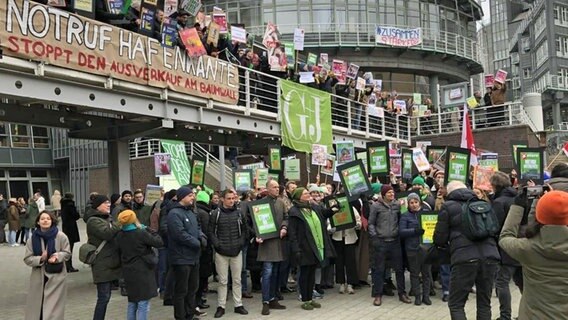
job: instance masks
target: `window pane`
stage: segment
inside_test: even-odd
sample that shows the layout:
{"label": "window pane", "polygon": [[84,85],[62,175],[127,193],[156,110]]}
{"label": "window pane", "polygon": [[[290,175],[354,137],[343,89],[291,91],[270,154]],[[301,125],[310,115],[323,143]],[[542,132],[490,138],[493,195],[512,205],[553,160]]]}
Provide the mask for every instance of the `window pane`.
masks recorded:
{"label": "window pane", "polygon": [[29,148],[30,146],[30,139],[27,137],[12,136],[12,147],[17,148]]}
{"label": "window pane", "polygon": [[34,138],[35,137],[48,137],[48,128],[44,127],[39,127],[33,126],[32,129]]}
{"label": "window pane", "polygon": [[26,125],[16,124],[10,124],[12,136],[13,135],[19,135],[24,136],[28,135],[28,129]]}
{"label": "window pane", "polygon": [[9,170],[9,173],[10,177],[27,177],[26,171],[24,170]]}
{"label": "window pane", "polygon": [[30,171],[31,177],[47,177],[47,171],[45,170],[32,170]]}

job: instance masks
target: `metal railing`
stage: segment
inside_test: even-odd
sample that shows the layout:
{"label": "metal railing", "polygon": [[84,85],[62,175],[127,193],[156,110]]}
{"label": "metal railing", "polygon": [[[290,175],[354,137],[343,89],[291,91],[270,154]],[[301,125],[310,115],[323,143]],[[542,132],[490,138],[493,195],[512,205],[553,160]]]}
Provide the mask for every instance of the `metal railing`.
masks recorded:
{"label": "metal railing", "polygon": [[[366,47],[383,47],[387,48],[391,46],[377,44],[375,38],[377,24],[363,23],[336,23],[334,24],[301,24],[300,26],[291,24],[278,24],[278,28],[282,35],[282,40],[292,42],[295,28],[303,28],[305,33],[304,44],[305,47],[332,47],[343,46]],[[423,40],[420,45],[409,47],[408,49],[431,51],[463,57],[481,64],[481,52],[483,52],[481,45],[471,38],[451,32],[441,31],[438,29],[422,28],[422,36]],[[261,36],[265,33],[266,26],[248,26],[246,30],[252,34]],[[382,25],[380,26],[391,27],[410,28],[407,26]]]}
{"label": "metal railing", "polygon": [[533,91],[535,92],[542,93],[548,90],[568,91],[568,77],[562,77],[558,75],[552,75],[548,72],[544,77],[544,82],[537,81],[533,86]]}
{"label": "metal railing", "polygon": [[[206,159],[206,171],[212,176],[219,181],[221,181],[221,165],[225,166],[225,173],[224,180],[227,185],[232,185],[233,178],[232,173],[232,169],[224,164],[222,164],[218,158],[214,156],[207,150],[198,144],[189,142],[185,142],[187,156],[191,158],[195,156]],[[155,154],[163,151],[161,147],[159,139],[138,138],[130,142],[130,151],[129,149],[130,159],[137,159],[151,157]]]}

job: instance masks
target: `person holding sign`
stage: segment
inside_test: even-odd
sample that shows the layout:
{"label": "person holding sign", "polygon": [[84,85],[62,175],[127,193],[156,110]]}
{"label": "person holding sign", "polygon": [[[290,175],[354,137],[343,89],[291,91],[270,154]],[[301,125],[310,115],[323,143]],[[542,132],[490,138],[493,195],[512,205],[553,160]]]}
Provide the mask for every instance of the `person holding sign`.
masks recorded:
{"label": "person holding sign", "polygon": [[392,266],[395,270],[396,274],[397,289],[399,296],[399,300],[404,303],[411,303],[410,299],[405,292],[405,284],[404,271],[402,261],[402,252],[399,234],[399,221],[401,214],[401,208],[399,202],[395,200],[395,193],[391,185],[383,185],[381,189],[382,198],[375,202],[371,207],[369,219],[369,232],[375,252],[375,268],[372,274],[373,283],[372,294],[374,298],[373,305],[378,306],[382,305],[382,298],[387,257],[390,257]]}
{"label": "person holding sign", "polygon": [[[432,280],[431,269],[431,265],[425,263],[426,253],[425,248],[421,246],[421,238],[425,233],[421,221],[421,213],[431,211],[427,204],[423,205],[419,195],[413,192],[407,196],[408,208],[408,213],[401,216],[399,226],[400,235],[404,242],[410,271],[411,289],[415,297],[415,305],[419,306],[423,303],[430,306],[432,303],[429,297],[430,289],[430,285]],[[420,277],[422,277],[422,290],[420,290]]]}
{"label": "person holding sign", "polygon": [[311,204],[312,199],[310,193],[305,188],[301,187],[295,190],[292,195],[292,199],[294,206],[289,210],[288,232],[292,254],[292,258],[300,268],[300,273],[299,282],[301,298],[303,303],[301,307],[305,310],[312,310],[315,308],[321,308],[321,305],[313,300],[313,291],[315,283],[315,271],[318,266],[324,267],[329,263],[329,259],[335,257],[335,251],[330,238],[326,230],[326,219],[331,217],[340,210],[339,205],[333,207],[325,210],[320,206]]}

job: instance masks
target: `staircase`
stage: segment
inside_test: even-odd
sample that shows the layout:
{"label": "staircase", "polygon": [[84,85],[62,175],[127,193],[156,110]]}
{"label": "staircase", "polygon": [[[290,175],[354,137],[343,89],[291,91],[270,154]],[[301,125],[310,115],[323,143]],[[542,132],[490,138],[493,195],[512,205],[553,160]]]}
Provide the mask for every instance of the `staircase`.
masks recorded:
{"label": "staircase", "polygon": [[[189,159],[193,158],[195,156],[206,160],[206,167],[205,184],[210,188],[214,190],[219,190],[221,183],[221,169],[224,165],[225,174],[223,178],[226,186],[233,186],[233,179],[232,168],[224,164],[221,164],[220,160],[209,152],[199,144],[189,142],[185,142],[186,152]],[[152,157],[154,154],[162,152],[160,141],[159,139],[143,138],[139,138],[130,142],[130,159],[136,159],[148,157]]]}

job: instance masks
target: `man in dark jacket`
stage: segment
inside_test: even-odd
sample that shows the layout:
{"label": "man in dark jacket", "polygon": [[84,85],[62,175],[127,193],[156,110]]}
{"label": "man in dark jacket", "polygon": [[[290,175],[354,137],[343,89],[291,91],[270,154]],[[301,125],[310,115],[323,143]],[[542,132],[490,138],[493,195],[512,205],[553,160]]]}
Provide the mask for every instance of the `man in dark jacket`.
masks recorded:
{"label": "man in dark jacket", "polygon": [[180,320],[193,319],[197,307],[195,299],[199,280],[199,258],[201,251],[200,230],[196,216],[191,209],[194,205],[195,197],[193,190],[189,187],[182,187],[177,190],[176,196],[178,200],[177,205],[168,212],[168,233],[169,247],[168,245],[169,262],[172,268],[175,280],[174,295],[174,316],[176,320]]}
{"label": "man in dark jacket", "polygon": [[[522,291],[522,271],[520,263],[512,258],[503,250],[499,246],[499,252],[501,256],[501,261],[495,282],[496,290],[500,305],[500,320],[511,320],[511,295],[509,285],[512,278]],[[490,180],[494,194],[492,205],[494,211],[499,221],[499,226],[503,226],[509,211],[510,207],[513,203],[517,194],[516,190],[511,187],[511,183],[508,175],[499,171],[494,174]]]}
{"label": "man in dark jacket", "polygon": [[96,195],[92,197],[91,208],[85,214],[83,218],[86,224],[88,243],[96,247],[98,247],[103,241],[107,241],[96,257],[95,261],[92,265],[92,271],[93,281],[97,286],[97,301],[93,317],[93,320],[105,320],[107,306],[111,296],[112,282],[118,280],[121,275],[121,265],[119,253],[115,238],[120,230],[119,226],[112,222],[109,215],[110,211],[110,201],[106,195]]}
{"label": "man in dark jacket", "polygon": [[369,220],[369,233],[374,250],[374,269],[372,275],[373,282],[372,295],[375,298],[373,304],[379,307],[382,303],[382,298],[384,282],[384,276],[387,258],[389,257],[396,274],[397,289],[399,296],[399,300],[404,303],[412,303],[405,291],[404,271],[402,263],[402,252],[399,234],[400,205],[395,199],[395,194],[391,185],[383,185],[381,189],[382,198],[371,206]]}
{"label": "man in dark jacket", "polygon": [[215,250],[214,260],[219,279],[218,296],[218,307],[214,318],[219,318],[223,316],[225,312],[229,268],[230,268],[232,277],[232,289],[235,313],[246,315],[248,312],[243,306],[242,302],[241,279],[241,274],[243,265],[242,250],[246,238],[246,227],[241,211],[235,208],[235,202],[237,195],[234,190],[227,189],[222,192],[221,197],[222,202],[219,208],[211,213],[208,230],[209,234],[208,238],[211,242]]}
{"label": "man in dark jacket", "polygon": [[140,223],[146,226],[150,226],[150,216],[152,212],[152,207],[145,204],[144,192],[141,190],[136,190],[134,193],[134,200],[132,203],[132,210],[135,211],[137,217]]}
{"label": "man in dark jacket", "polygon": [[124,190],[121,195],[121,202],[115,207],[111,213],[111,215],[114,221],[117,221],[118,214],[122,211],[128,209],[132,209],[132,201],[133,195],[132,191],[128,190]]}
{"label": "man in dark jacket", "polygon": [[[210,243],[207,243],[206,247],[202,249],[200,259],[200,274],[199,287],[196,296],[197,304],[200,309],[205,309],[209,307],[206,303],[206,301],[203,295],[208,285],[208,279],[212,272],[212,259],[213,252]],[[211,210],[209,205],[210,201],[210,197],[208,193],[202,190],[197,193],[196,200],[195,213],[203,234],[207,235],[210,215]]]}
{"label": "man in dark jacket", "polygon": [[495,275],[497,271],[500,258],[495,239],[491,237],[475,242],[468,239],[462,232],[462,205],[477,196],[461,182],[451,181],[447,187],[448,197],[438,213],[438,220],[434,234],[434,244],[440,247],[450,247],[451,269],[449,304],[451,319],[466,319],[464,308],[472,287],[475,285],[477,290],[477,319],[491,319],[491,294]]}

